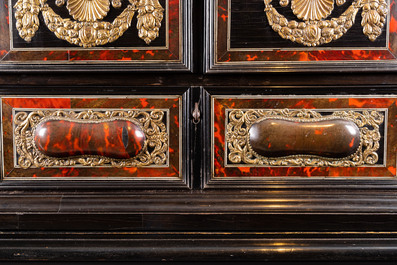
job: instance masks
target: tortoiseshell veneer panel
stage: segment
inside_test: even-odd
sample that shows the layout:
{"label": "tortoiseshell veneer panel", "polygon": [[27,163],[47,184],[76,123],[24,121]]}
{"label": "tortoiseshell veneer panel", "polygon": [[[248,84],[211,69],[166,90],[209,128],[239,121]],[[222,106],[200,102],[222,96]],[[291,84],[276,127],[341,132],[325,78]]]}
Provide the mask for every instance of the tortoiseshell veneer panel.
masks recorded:
{"label": "tortoiseshell veneer panel", "polygon": [[[375,70],[374,64],[385,68],[387,63],[395,67],[397,52],[397,12],[395,0],[360,1],[350,0],[342,1],[342,5],[331,2],[330,13],[326,15],[321,14],[321,7],[310,6],[310,1],[290,1],[267,0],[263,1],[247,0],[207,0],[209,5],[212,9],[213,30],[208,37],[213,40],[211,50],[212,56],[209,70],[220,71],[292,71],[325,70],[329,67],[338,71],[345,69],[350,71]],[[292,2],[316,16],[313,20],[299,19],[295,13],[299,16],[297,7],[293,7]],[[346,67],[343,63],[355,63],[354,68]],[[367,11],[374,16],[370,18],[365,15],[363,10]],[[320,64],[324,67],[320,69],[315,66]],[[281,3],[287,4],[281,7]],[[376,31],[376,35],[370,35]],[[355,11],[350,13],[346,10]]]}
{"label": "tortoiseshell veneer panel", "polygon": [[87,97],[2,97],[3,145],[3,180],[10,180],[118,180],[155,180],[182,180],[181,162],[182,128],[181,96],[101,97]]}
{"label": "tortoiseshell veneer panel", "polygon": [[[54,1],[43,2],[35,1],[30,2],[38,4],[39,13],[37,14],[38,27],[32,38],[27,41],[21,37],[16,26],[17,20],[15,13],[17,9],[17,0],[3,1],[0,7],[0,33],[2,37],[0,41],[0,64],[25,65],[33,64],[40,65],[52,65],[54,71],[58,66],[72,65],[68,69],[74,70],[78,69],[83,70],[85,68],[71,67],[84,62],[86,67],[92,64],[98,64],[112,66],[116,63],[128,67],[141,63],[157,65],[162,63],[177,64],[183,62],[183,16],[181,0],[157,0],[163,9],[162,19],[158,31],[158,36],[149,43],[145,43],[145,39],[139,37],[138,9],[131,13],[132,19],[130,23],[122,22],[116,23],[115,16],[121,16],[133,2],[137,9],[139,1],[121,1],[120,8],[109,7],[105,17],[97,21],[91,22],[92,26],[83,31],[79,31],[79,27],[84,27],[86,22],[73,19],[65,6],[57,7]],[[100,38],[107,29],[109,34],[115,34],[117,39],[106,44],[101,44]],[[76,38],[76,44],[68,37],[59,40],[58,36],[69,31],[78,30],[73,36]],[[55,18],[44,18],[45,5],[54,12],[48,12]],[[118,28],[110,30],[105,27],[117,27],[126,31],[122,34],[114,33]],[[59,19],[66,21],[52,25],[49,21]],[[61,27],[50,32],[48,26]],[[105,28],[100,31],[95,28],[103,24]],[[33,21],[29,14],[24,17]]]}
{"label": "tortoiseshell veneer panel", "polygon": [[341,178],[373,178],[386,177],[394,178],[396,174],[397,121],[397,97],[389,96],[321,96],[317,97],[309,96],[297,96],[293,97],[279,96],[225,96],[212,96],[212,120],[211,124],[212,132],[212,180],[233,179],[258,179],[304,177],[314,178],[318,177]]}

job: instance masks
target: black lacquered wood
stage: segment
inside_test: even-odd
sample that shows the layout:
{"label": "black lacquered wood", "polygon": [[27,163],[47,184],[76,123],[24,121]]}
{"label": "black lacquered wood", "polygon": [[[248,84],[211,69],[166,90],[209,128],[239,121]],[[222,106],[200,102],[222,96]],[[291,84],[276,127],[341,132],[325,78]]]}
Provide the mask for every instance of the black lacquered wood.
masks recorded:
{"label": "black lacquered wood", "polygon": [[[264,1],[248,0],[243,1],[239,0],[231,0],[231,38],[230,42],[231,48],[241,49],[254,48],[302,48],[302,45],[281,38],[272,28],[269,24],[264,11]],[[386,32],[384,28],[381,35],[374,42],[370,41],[362,32],[361,19],[359,13],[356,18],[356,22],[343,37],[330,43],[321,45],[321,47],[339,47],[356,47],[360,48],[375,47],[386,47]],[[271,3],[277,10],[289,20],[294,20],[301,21],[293,14],[290,3],[287,7],[281,7],[278,0],[273,0]],[[334,9],[327,19],[338,17],[353,3],[349,0],[343,5],[338,7],[335,3]]]}
{"label": "black lacquered wood", "polygon": [[[100,183],[93,181],[39,181],[9,181],[0,185],[0,263],[17,262],[24,264],[79,264],[87,262],[94,264],[121,262],[121,264],[140,264],[144,261],[200,261],[239,262],[256,261],[260,264],[310,264],[352,264],[354,260],[378,265],[382,260],[394,265],[397,258],[396,182],[390,179],[346,180],[321,179],[316,181],[276,180],[265,183],[261,181],[231,183],[226,181],[220,185],[208,182],[210,169],[210,94],[261,95],[292,95],[357,94],[362,95],[397,94],[397,74],[383,71],[389,67],[380,67],[369,73],[338,73],[341,68],[351,70],[356,65],[334,64],[334,74],[321,73],[249,74],[242,72],[235,74],[202,74],[203,57],[207,54],[202,48],[204,16],[203,1],[194,1],[194,73],[120,73],[126,70],[111,66],[105,68],[89,64],[83,70],[87,73],[54,73],[60,70],[71,70],[60,66],[45,68],[51,73],[43,73],[34,65],[23,65],[23,69],[28,69],[39,73],[20,73],[20,68],[11,66],[8,73],[0,75],[0,94],[5,95],[161,95],[178,94],[184,96],[183,119],[187,122],[183,129],[184,152],[183,167],[186,178],[183,183],[108,181]],[[202,120],[196,125],[190,123],[195,102],[199,103]],[[174,65],[164,65],[162,70],[170,70]]]}

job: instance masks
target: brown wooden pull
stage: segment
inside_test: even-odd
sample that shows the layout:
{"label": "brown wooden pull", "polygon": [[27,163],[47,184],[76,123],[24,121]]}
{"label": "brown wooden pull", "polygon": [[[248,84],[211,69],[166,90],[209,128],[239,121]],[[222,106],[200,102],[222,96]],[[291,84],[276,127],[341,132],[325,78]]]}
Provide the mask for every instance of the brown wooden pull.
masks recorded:
{"label": "brown wooden pull", "polygon": [[61,158],[74,156],[91,155],[95,155],[118,159],[127,159],[132,158],[138,155],[144,146],[145,136],[141,128],[132,122],[125,120],[118,120],[94,123],[90,122],[78,122],[59,120],[50,120],[41,123],[36,127],[34,135],[34,142],[38,150],[47,156]]}
{"label": "brown wooden pull", "polygon": [[360,133],[359,129],[355,123],[351,121],[341,119],[337,119],[311,122],[300,122],[277,119],[267,119],[252,125],[249,131],[249,140],[253,150],[260,155],[267,157],[280,157],[292,155],[315,155],[328,158],[343,158],[354,154],[358,149],[360,145]]}

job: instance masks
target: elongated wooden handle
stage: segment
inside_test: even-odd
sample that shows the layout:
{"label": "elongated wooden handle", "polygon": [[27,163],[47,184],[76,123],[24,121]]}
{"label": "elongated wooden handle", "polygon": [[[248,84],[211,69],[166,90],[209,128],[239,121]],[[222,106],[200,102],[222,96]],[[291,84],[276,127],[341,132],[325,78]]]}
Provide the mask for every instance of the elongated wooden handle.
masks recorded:
{"label": "elongated wooden handle", "polygon": [[355,123],[351,121],[340,119],[327,120],[312,122],[300,122],[278,119],[267,119],[252,125],[249,131],[249,139],[252,149],[260,155],[267,157],[280,157],[292,155],[315,155],[328,158],[343,158],[354,154],[358,149],[360,145],[360,133],[359,129]]}
{"label": "elongated wooden handle", "polygon": [[50,120],[41,123],[36,127],[34,135],[34,142],[38,150],[47,156],[61,158],[86,155],[94,155],[118,159],[128,159],[137,156],[141,151],[144,145],[145,135],[141,128],[132,122],[127,120],[118,120],[94,123],[92,122],[79,122],[60,120]]}

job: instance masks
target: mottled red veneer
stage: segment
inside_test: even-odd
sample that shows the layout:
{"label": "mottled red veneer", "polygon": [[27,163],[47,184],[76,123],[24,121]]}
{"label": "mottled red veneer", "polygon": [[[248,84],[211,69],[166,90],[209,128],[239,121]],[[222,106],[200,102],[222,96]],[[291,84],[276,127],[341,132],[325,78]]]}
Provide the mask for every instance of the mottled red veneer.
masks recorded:
{"label": "mottled red veneer", "polygon": [[35,131],[34,138],[35,144],[39,151],[48,156],[61,158],[65,157],[85,155],[96,155],[118,159],[128,159],[137,156],[144,146],[145,137],[144,133],[137,125],[130,121],[124,120],[118,120],[95,123],[87,123],[58,120],[49,120],[38,125]]}
{"label": "mottled red veneer", "polygon": [[[289,98],[284,96],[268,98],[259,98],[220,96],[213,97],[213,148],[213,180],[220,179],[263,177],[328,177],[332,178],[345,177],[358,177],[363,178],[386,177],[396,177],[396,162],[397,156],[395,151],[397,147],[397,136],[396,132],[397,124],[397,98],[393,97],[360,97],[356,96],[348,97],[337,97],[311,98],[307,97],[301,98],[297,97],[293,98]],[[225,141],[226,119],[226,114],[234,109],[314,109],[319,111],[324,110],[354,110],[361,111],[364,109],[374,109],[377,108],[387,110],[385,114],[385,123],[386,133],[384,137],[387,148],[384,156],[382,165],[370,166],[348,167],[288,166],[262,166],[240,165],[236,166],[226,165],[225,158],[227,159],[225,152],[227,144]],[[279,141],[285,136],[279,135]]]}

